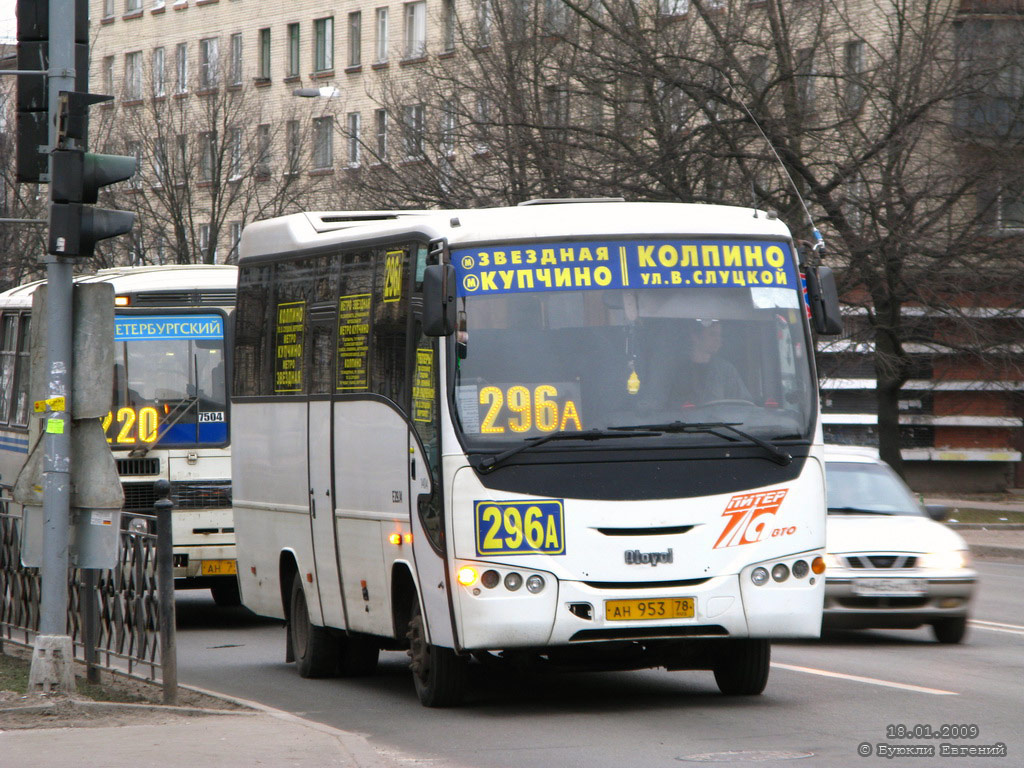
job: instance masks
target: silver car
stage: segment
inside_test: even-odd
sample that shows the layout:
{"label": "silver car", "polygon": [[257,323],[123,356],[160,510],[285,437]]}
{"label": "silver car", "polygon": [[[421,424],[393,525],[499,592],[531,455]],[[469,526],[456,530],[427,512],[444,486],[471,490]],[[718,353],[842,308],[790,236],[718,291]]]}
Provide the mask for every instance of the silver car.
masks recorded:
{"label": "silver car", "polygon": [[971,568],[967,543],[955,532],[939,522],[949,510],[941,507],[923,507],[908,487],[873,449],[826,445],[826,475],[828,500],[826,582],[823,626],[827,628],[914,628],[929,624],[940,643],[960,643],[963,639],[978,574]]}

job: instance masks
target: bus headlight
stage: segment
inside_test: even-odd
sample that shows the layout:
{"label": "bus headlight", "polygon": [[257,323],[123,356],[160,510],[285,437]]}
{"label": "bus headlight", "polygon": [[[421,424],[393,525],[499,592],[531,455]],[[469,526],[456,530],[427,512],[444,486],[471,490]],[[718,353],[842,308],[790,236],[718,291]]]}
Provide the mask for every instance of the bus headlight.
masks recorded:
{"label": "bus headlight", "polygon": [[143,517],[133,517],[129,520],[127,528],[130,533],[137,534],[148,534],[150,531],[149,521]]}
{"label": "bus headlight", "polygon": [[762,567],[756,567],[751,573],[751,581],[758,586],[764,585],[769,580],[769,574],[766,568]]}
{"label": "bus headlight", "polygon": [[474,568],[467,566],[463,566],[457,570],[457,579],[460,584],[468,587],[475,583],[477,576],[476,570]]}
{"label": "bus headlight", "polygon": [[510,591],[516,591],[523,585],[523,577],[518,573],[514,572],[509,572],[504,579],[504,586]]}
{"label": "bus headlight", "polygon": [[526,581],[526,587],[529,592],[536,594],[542,591],[545,586],[545,581],[542,576],[535,574],[528,577]]}

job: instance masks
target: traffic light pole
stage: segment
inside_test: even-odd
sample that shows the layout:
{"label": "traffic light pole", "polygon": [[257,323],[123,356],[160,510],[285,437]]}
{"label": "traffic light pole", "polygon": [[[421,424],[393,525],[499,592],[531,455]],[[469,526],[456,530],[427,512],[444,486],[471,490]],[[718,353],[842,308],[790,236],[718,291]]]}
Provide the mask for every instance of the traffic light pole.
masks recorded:
{"label": "traffic light pole", "polygon": [[[73,649],[67,626],[71,472],[72,267],[72,260],[47,254],[47,307],[46,398],[64,398],[64,409],[45,412],[43,420],[44,441],[43,496],[44,525],[41,588],[40,626],[34,649],[29,681],[31,690],[74,690]],[[52,152],[58,144],[57,120],[60,91],[73,91],[75,87],[75,0],[49,0],[49,59],[48,82],[49,146]]]}

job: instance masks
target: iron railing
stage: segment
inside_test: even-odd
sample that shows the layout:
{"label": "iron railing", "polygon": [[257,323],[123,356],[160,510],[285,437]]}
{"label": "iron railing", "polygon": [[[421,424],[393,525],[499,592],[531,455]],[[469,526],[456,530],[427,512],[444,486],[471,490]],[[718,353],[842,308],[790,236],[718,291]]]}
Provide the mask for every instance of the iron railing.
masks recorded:
{"label": "iron railing", "polygon": [[[161,562],[171,563],[170,506],[164,489],[164,498],[157,501],[153,516],[132,514],[135,519],[145,520],[149,530],[122,530],[117,562],[111,570],[69,568],[68,632],[72,639],[76,658],[86,663],[88,679],[97,680],[101,669],[163,684],[165,701],[173,701],[177,686],[174,638],[173,571]],[[21,510],[7,497],[0,497],[0,647],[5,642],[31,648],[39,629],[40,607],[40,577],[38,568],[24,567],[21,562]]]}

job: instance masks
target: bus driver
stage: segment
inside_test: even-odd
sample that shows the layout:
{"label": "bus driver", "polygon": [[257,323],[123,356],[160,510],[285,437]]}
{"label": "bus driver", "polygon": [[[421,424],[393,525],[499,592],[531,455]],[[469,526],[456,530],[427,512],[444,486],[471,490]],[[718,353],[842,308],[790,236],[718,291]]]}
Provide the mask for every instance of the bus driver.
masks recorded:
{"label": "bus driver", "polygon": [[753,397],[733,364],[719,355],[722,344],[722,330],[720,321],[716,319],[697,319],[688,329],[689,349],[684,368],[678,373],[673,390],[674,402],[688,408],[723,400],[737,400],[752,401]]}

